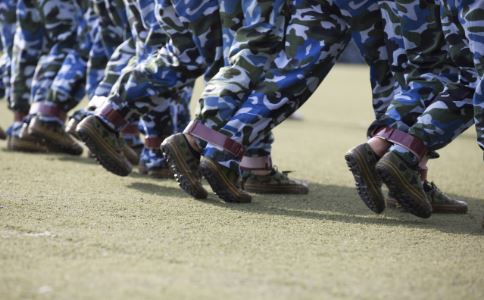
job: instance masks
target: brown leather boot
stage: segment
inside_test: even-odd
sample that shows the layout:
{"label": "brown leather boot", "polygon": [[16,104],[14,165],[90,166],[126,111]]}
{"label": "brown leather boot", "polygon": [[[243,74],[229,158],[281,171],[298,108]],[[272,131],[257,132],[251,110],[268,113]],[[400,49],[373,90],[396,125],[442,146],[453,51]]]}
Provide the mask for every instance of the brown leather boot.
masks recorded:
{"label": "brown leather boot", "polygon": [[241,203],[250,203],[252,199],[250,195],[242,190],[239,185],[239,175],[231,169],[227,168],[208,158],[202,157],[200,164],[200,170],[204,177],[209,183],[213,190],[220,198],[226,202]]}
{"label": "brown leather boot", "polygon": [[93,115],[86,118],[79,123],[76,130],[77,134],[95,156],[99,163],[108,171],[120,176],[127,176],[132,170],[132,165],[126,157],[124,153],[124,147],[121,142],[119,135],[109,128],[97,117]]}
{"label": "brown leather boot", "polygon": [[423,186],[417,166],[411,166],[397,154],[390,151],[381,158],[376,165],[376,170],[379,176],[393,194],[400,205],[410,213],[422,218],[429,218],[432,213],[432,207],[428,199]]}
{"label": "brown leather boot", "polygon": [[13,136],[8,136],[7,143],[7,149],[13,151],[27,152],[36,153],[45,153],[49,152],[49,148],[43,140],[37,137],[30,135],[28,131],[27,124],[23,124],[22,128],[21,128],[19,136],[11,135]]}
{"label": "brown leather boot", "polygon": [[[459,214],[463,214],[467,213],[468,209],[468,205],[465,201],[457,200],[450,197],[444,193],[432,182],[425,181],[423,184],[424,190],[431,205],[433,213],[444,213]],[[386,201],[388,207],[393,208],[401,208],[395,196],[390,192]]]}
{"label": "brown leather boot", "polygon": [[289,172],[281,171],[274,167],[266,175],[259,175],[250,171],[244,173],[242,180],[242,186],[245,191],[258,194],[308,194],[309,190],[307,183],[287,177]]}
{"label": "brown leather boot", "polygon": [[82,154],[83,150],[81,146],[66,132],[64,126],[56,122],[47,122],[40,119],[39,117],[35,116],[31,120],[28,126],[28,132],[29,134],[45,141],[49,146],[50,151],[64,153],[78,156]]}
{"label": "brown leather boot", "polygon": [[203,199],[207,198],[207,192],[202,185],[201,178],[199,170],[200,158],[199,154],[196,154],[187,141],[183,133],[177,133],[165,139],[161,145],[161,149],[168,163],[174,174],[174,176],[180,187],[187,193],[197,199]]}
{"label": "brown leather boot", "polygon": [[380,179],[376,172],[375,167],[378,161],[378,157],[367,143],[364,143],[348,151],[348,153],[344,156],[348,166],[353,175],[358,193],[362,201],[366,204],[369,209],[378,214],[383,212],[385,208],[385,203],[381,188],[382,184]]}

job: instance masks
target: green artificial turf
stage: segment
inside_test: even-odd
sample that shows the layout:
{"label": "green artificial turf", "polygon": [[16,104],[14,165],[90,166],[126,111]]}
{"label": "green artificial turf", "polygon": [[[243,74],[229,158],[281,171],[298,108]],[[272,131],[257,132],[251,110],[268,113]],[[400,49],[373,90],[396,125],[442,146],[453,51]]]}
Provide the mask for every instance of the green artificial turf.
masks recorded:
{"label": "green artificial turf", "polygon": [[[292,176],[309,181],[311,193],[303,196],[255,196],[252,205],[222,204],[212,193],[206,201],[193,200],[181,191],[174,181],[149,179],[135,172],[127,178],[115,177],[85,155],[79,158],[63,155],[37,155],[7,152],[5,141],[0,143],[0,299],[327,299],[484,299],[484,231],[481,227],[484,211],[484,163],[472,128],[447,148],[440,151],[441,158],[430,163],[430,176],[444,192],[469,202],[469,213],[465,215],[434,215],[426,221],[393,209],[376,216],[359,200],[343,157],[348,149],[365,141],[366,128],[372,120],[369,82],[366,67],[342,66],[337,67],[303,108],[304,121],[287,121],[275,130],[274,162],[282,170],[293,170]],[[4,100],[0,105],[0,125],[4,128],[11,122]],[[194,98],[201,92],[198,85]]]}

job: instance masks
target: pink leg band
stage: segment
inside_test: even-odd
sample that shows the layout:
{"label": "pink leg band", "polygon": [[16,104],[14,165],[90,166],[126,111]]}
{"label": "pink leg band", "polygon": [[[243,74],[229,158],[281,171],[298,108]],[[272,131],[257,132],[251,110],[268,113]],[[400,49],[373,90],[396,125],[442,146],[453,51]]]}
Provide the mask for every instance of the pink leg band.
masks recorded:
{"label": "pink leg band", "polygon": [[407,149],[415,155],[420,160],[426,155],[427,149],[424,143],[419,139],[407,133],[393,128],[386,127],[377,132],[375,136],[386,140],[393,143],[401,146]]}
{"label": "pink leg band", "polygon": [[29,114],[42,116],[47,117],[53,117],[58,119],[63,122],[66,120],[66,113],[60,109],[57,105],[51,102],[47,102],[43,101],[44,102],[36,102],[32,104],[30,109]]}
{"label": "pink leg band", "polygon": [[100,115],[108,121],[118,129],[121,129],[125,127],[128,123],[123,117],[120,113],[113,109],[113,108],[110,103],[108,103],[101,107],[100,107],[96,110],[96,114]]}
{"label": "pink leg band", "polygon": [[272,167],[272,163],[271,156],[254,157],[244,156],[243,157],[240,163],[240,168],[246,170],[270,170]]}
{"label": "pink leg band", "polygon": [[163,137],[145,137],[144,144],[145,148],[150,149],[159,149],[164,139]]}
{"label": "pink leg band", "polygon": [[123,128],[122,133],[128,135],[138,135],[139,133],[138,127],[136,123],[131,123],[129,124]]}
{"label": "pink leg band", "polygon": [[192,120],[184,130],[184,134],[189,134],[195,137],[214,145],[223,149],[238,158],[242,158],[244,151],[244,147],[239,143],[231,139],[227,136],[210,128],[206,126],[198,120]]}

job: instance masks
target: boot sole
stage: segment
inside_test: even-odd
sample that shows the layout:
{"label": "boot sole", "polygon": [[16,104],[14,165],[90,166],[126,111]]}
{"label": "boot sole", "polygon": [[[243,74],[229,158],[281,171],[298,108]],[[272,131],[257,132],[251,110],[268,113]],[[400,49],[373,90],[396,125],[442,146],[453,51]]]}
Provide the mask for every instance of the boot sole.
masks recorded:
{"label": "boot sole", "polygon": [[158,171],[151,170],[146,174],[152,178],[159,179],[173,179],[174,177],[172,173],[170,171],[169,173],[162,171]]}
{"label": "boot sole", "polygon": [[468,207],[466,206],[462,206],[442,205],[432,205],[432,207],[433,213],[448,214],[466,214],[468,211]]}
{"label": "boot sole", "polygon": [[122,148],[123,153],[131,164],[134,165],[138,164],[139,160],[139,157],[135,151],[128,147],[130,146],[126,145]]}
{"label": "boot sole", "polygon": [[48,153],[48,148],[45,146],[40,145],[34,142],[25,141],[21,140],[16,140],[15,142],[9,141],[7,143],[7,149],[11,151],[15,151],[33,153]]}
{"label": "boot sole", "polygon": [[205,160],[201,162],[200,169],[201,173],[208,182],[217,196],[226,202],[231,203],[250,203],[251,201],[250,196],[244,199],[236,187],[234,187],[224,175],[220,172],[216,171],[217,167],[213,162]]}
{"label": "boot sole", "polygon": [[[444,205],[432,205],[432,213],[435,214],[466,214],[468,210],[468,206],[466,206]],[[406,212],[406,210],[401,207],[396,200],[387,200],[387,207],[390,208],[398,209],[402,209],[402,211]]]}
{"label": "boot sole", "polygon": [[[348,167],[354,178],[357,192],[361,199],[370,210],[378,214],[382,213],[385,209],[385,200],[380,188],[374,185],[373,181],[378,180],[371,175],[370,167],[367,163],[365,159],[355,152],[350,152],[345,155],[345,159]],[[372,190],[375,196],[373,197],[368,189]]]}
{"label": "boot sole", "polygon": [[[429,203],[427,208],[426,205],[419,202],[421,201],[416,201],[412,196],[408,195],[408,192],[413,193],[415,197],[420,197],[417,192],[412,191],[412,188],[407,182],[400,174],[398,169],[390,163],[380,162],[376,167],[377,173],[390,190],[392,190],[393,195],[399,195],[399,198],[396,199],[400,205],[410,213],[421,218],[428,218],[432,215],[432,210]],[[402,188],[402,186],[407,187],[407,190]]]}
{"label": "boot sole", "polygon": [[67,145],[64,145],[57,143],[57,139],[54,138],[49,132],[33,128],[29,126],[29,134],[40,139],[44,139],[47,143],[50,151],[64,153],[76,156],[78,156],[82,155],[83,150],[80,146],[74,148]]}
{"label": "boot sole", "polygon": [[172,179],[174,178],[173,174],[170,169],[156,170],[149,170],[147,167],[143,166],[138,166],[138,170],[141,175],[145,175],[156,179]]}
{"label": "boot sole", "polygon": [[309,190],[307,189],[300,188],[296,188],[293,186],[281,186],[283,185],[270,187],[266,186],[244,185],[243,190],[247,192],[259,194],[293,194],[297,195],[308,194]]}
{"label": "boot sole", "polygon": [[161,149],[174,175],[175,180],[177,181],[181,189],[196,199],[205,199],[209,196],[207,192],[198,180],[193,178],[189,175],[187,175],[191,173],[190,169],[183,159],[180,157],[178,149],[175,145],[165,144],[165,143],[161,145]]}
{"label": "boot sole", "polygon": [[127,169],[119,166],[125,162],[120,162],[112,159],[107,153],[118,155],[117,153],[113,153],[109,146],[102,146],[106,144],[102,139],[98,138],[96,134],[93,132],[97,131],[89,125],[85,124],[80,129],[79,127],[77,133],[80,138],[86,145],[94,156],[97,161],[108,171],[116,175],[121,176],[126,176],[130,174],[132,169],[129,168]]}

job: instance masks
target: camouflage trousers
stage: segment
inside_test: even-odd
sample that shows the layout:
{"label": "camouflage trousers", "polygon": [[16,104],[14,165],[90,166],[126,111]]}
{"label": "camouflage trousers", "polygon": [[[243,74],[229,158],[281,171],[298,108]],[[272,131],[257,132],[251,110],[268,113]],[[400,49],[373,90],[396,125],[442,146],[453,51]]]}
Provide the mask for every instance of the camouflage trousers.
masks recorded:
{"label": "camouflage trousers", "polygon": [[[84,87],[85,55],[78,51],[85,47],[89,47],[89,43],[75,43],[74,40],[80,32],[84,30],[82,3],[72,2],[68,3],[31,1],[19,0],[13,10],[17,18],[17,28],[15,32],[12,54],[10,108],[15,111],[25,114],[29,112],[30,104],[34,96],[32,88],[35,83],[36,91],[42,90],[44,99],[57,104],[64,110],[75,105],[84,96]],[[48,54],[55,55],[55,68],[49,69],[39,64],[42,56],[45,62]],[[18,124],[14,124],[12,134],[18,134]],[[41,83],[40,78],[44,78],[47,82]],[[69,24],[70,20],[74,20],[76,24]],[[58,18],[58,22],[53,21],[52,18]],[[56,118],[51,119],[62,122]],[[74,49],[73,45],[79,46]],[[39,77],[36,76],[38,70]]]}
{"label": "camouflage trousers", "polygon": [[106,52],[101,38],[99,27],[99,21],[97,18],[93,23],[95,26],[91,29],[90,33],[92,41],[92,45],[90,50],[87,68],[86,83],[86,94],[89,101],[94,97],[96,90],[104,77],[106,66],[109,60],[109,57]]}
{"label": "camouflage trousers", "polygon": [[[217,4],[214,0],[211,7],[207,2],[205,6],[190,9],[190,4],[182,1],[173,1],[173,4],[165,3],[160,14],[162,23],[165,27],[165,31],[169,33],[170,39],[167,45],[159,50],[157,54],[148,59],[125,80],[126,84],[120,86],[119,93],[112,96],[111,101],[117,101],[118,108],[128,117],[138,114],[142,114],[144,111],[136,108],[145,108],[149,110],[158,105],[154,100],[164,100],[151,98],[151,103],[147,103],[147,96],[163,91],[185,89],[192,86],[195,78],[204,73],[206,79],[210,78],[220,65],[221,59],[220,50],[207,53],[207,49],[220,49],[220,18],[218,14]],[[266,139],[251,147],[247,154],[269,155],[272,142],[272,137],[269,133]],[[178,17],[179,13],[189,22],[183,24]],[[211,15],[203,15],[208,11],[212,11]],[[199,25],[203,19],[203,26]],[[192,39],[192,35],[199,38]],[[225,44],[231,44],[231,40]],[[167,26],[173,24],[177,26]],[[229,29],[228,25],[224,29]],[[224,37],[229,37],[226,33]]]}
{"label": "camouflage trousers", "polygon": [[[255,86],[250,93],[239,106],[233,108],[232,117],[219,128],[215,128],[246,147],[260,140],[273,128],[289,116],[306,101],[329,72],[348,43],[354,30],[356,42],[372,70],[372,86],[374,94],[374,109],[377,116],[382,114],[390,99],[396,84],[392,76],[384,41],[383,28],[380,11],[376,1],[360,1],[356,4],[345,1],[308,1],[291,1],[289,5],[291,16],[285,28],[285,44],[282,51],[278,52],[265,74],[265,80]],[[238,159],[210,144],[205,149],[204,155],[210,157],[225,166],[238,171]]]}
{"label": "camouflage trousers", "polygon": [[405,71],[406,87],[393,98],[384,117],[373,124],[372,129],[383,126],[390,126],[405,131],[422,139],[430,151],[444,147],[465,130],[472,125],[472,98],[473,94],[472,83],[475,79],[472,73],[458,67],[451,59],[450,52],[458,53],[464,60],[469,52],[464,43],[456,43],[457,50],[446,44],[446,39],[456,39],[449,36],[447,28],[440,20],[440,6],[430,1],[423,2],[419,1],[397,0],[395,19],[397,23],[393,28],[400,28],[404,44],[404,49],[408,59],[408,66]]}
{"label": "camouflage trousers", "polygon": [[[189,105],[192,95],[193,89],[193,85],[187,85],[182,88],[174,90],[168,93],[158,95],[158,97],[165,97],[164,101],[152,111],[141,116],[141,126],[146,137],[166,137],[174,133],[183,131],[190,120],[190,114]],[[163,31],[155,16],[155,2],[150,0],[128,0],[126,1],[128,19],[131,26],[132,35],[136,37],[136,54],[137,59],[136,64],[140,64],[145,61],[159,49],[163,47],[168,41],[168,37]]]}
{"label": "camouflage trousers", "polygon": [[129,61],[135,54],[135,49],[134,40],[129,31],[129,26],[126,14],[126,8],[122,0],[113,1],[99,0],[94,0],[92,3],[94,14],[96,16],[99,27],[94,38],[93,49],[91,49],[90,58],[93,62],[97,61],[101,62],[100,67],[102,66],[102,78],[96,85],[94,89],[93,96],[108,96],[121,71],[127,66]]}
{"label": "camouflage trousers", "polygon": [[[167,1],[157,0],[156,5],[156,14],[164,32],[168,34],[167,43],[138,64],[129,72],[124,72],[112,90],[108,100],[119,113],[127,120],[132,120],[153,110],[158,106],[163,105],[166,99],[157,96],[193,86],[196,78],[203,74],[207,75],[220,67],[221,51],[220,19],[215,1],[205,1],[202,6],[184,7],[182,1]],[[212,15],[205,15],[208,11]],[[180,16],[184,16],[183,22]]]}
{"label": "camouflage trousers", "polygon": [[[39,25],[39,30],[43,30],[43,34],[45,39],[45,45],[48,50],[48,52],[41,56],[37,65],[32,85],[31,98],[31,102],[41,102],[45,101],[54,103],[65,111],[67,111],[74,107],[79,102],[82,97],[75,98],[76,93],[70,88],[66,88],[66,82],[67,85],[84,74],[86,65],[77,55],[75,45],[77,44],[78,28],[82,27],[80,21],[82,18],[82,11],[75,1],[46,0],[42,1],[37,1],[37,8],[41,17]],[[69,69],[68,71],[69,66],[80,67],[71,75]],[[60,90],[55,89],[60,86]]]}
{"label": "camouflage trousers", "polygon": [[[107,96],[118,77],[120,72],[126,67],[129,61],[135,54],[133,42],[128,35],[127,24],[122,24],[116,23],[113,19],[115,14],[120,13],[124,13],[124,6],[117,10],[110,1],[100,0],[95,0],[88,3],[88,9],[84,16],[87,23],[87,29],[83,33],[83,37],[89,39],[91,46],[88,53],[86,76],[86,93],[90,103],[87,109],[82,109],[74,113],[71,117],[79,121],[87,115],[92,114],[92,109],[99,105],[99,100],[93,99],[97,92],[101,96]],[[120,46],[126,38],[126,42],[121,48]],[[117,16],[117,23],[122,18]]]}
{"label": "camouflage trousers", "polygon": [[18,0],[16,12],[17,18],[17,29],[15,33],[12,54],[11,81],[11,91],[9,108],[14,111],[27,114],[30,108],[31,88],[35,70],[39,59],[44,51],[45,43],[44,35],[40,21],[40,12],[32,1],[22,0]]}
{"label": "camouflage trousers", "polygon": [[[451,47],[452,59],[460,67],[462,80],[471,81],[469,78],[469,72],[476,75],[476,84],[470,84],[471,88],[476,88],[472,98],[473,110],[473,117],[477,132],[477,141],[479,146],[484,150],[484,28],[483,24],[484,20],[484,9],[483,2],[478,0],[461,0],[445,1],[441,0],[442,10],[441,9],[442,23],[446,25],[447,41]],[[432,127],[428,127],[423,126],[415,130],[415,134],[428,135],[435,134]],[[431,124],[436,126],[437,120]],[[470,56],[464,54],[470,53]]]}
{"label": "camouflage trousers", "polygon": [[100,26],[100,16],[96,14],[95,1],[89,1],[87,10],[85,14],[86,28],[85,32],[83,34],[90,42],[90,47],[87,56],[86,84],[86,95],[88,100],[91,100],[97,87],[103,78],[105,68],[111,54],[106,51],[102,40]]}
{"label": "camouflage trousers", "polygon": [[253,86],[264,78],[264,74],[270,60],[282,47],[285,18],[283,11],[285,7],[285,1],[262,1],[250,0],[248,1],[219,1],[224,37],[223,43],[224,49],[224,66],[208,81],[200,100],[201,111],[198,117],[205,125],[216,129],[221,128],[237,109],[251,91]]}
{"label": "camouflage trousers", "polygon": [[2,71],[1,84],[3,84],[4,94],[10,104],[11,100],[10,98],[11,90],[10,85],[12,57],[13,43],[15,33],[16,15],[16,0],[5,0],[0,2],[0,42],[1,40],[3,54],[2,55]]}
{"label": "camouflage trousers", "polygon": [[391,71],[400,87],[395,91],[395,95],[400,92],[402,88],[406,87],[406,82],[404,76],[404,74],[408,66],[408,58],[405,49],[401,29],[397,6],[397,2],[393,0],[379,0],[378,2],[383,20],[384,28],[384,37],[388,55],[389,55],[389,63],[391,67]]}
{"label": "camouflage trousers", "polygon": [[[131,37],[116,48],[107,65],[104,78],[96,90],[95,96],[108,97],[111,92],[117,90],[124,83],[123,79],[128,78],[138,64],[143,64],[146,59],[165,44],[167,38],[154,18],[152,1],[137,1],[129,0],[124,2],[126,9],[126,19],[130,28]],[[182,87],[177,90],[163,91],[159,93],[147,96],[138,100],[138,104],[149,103],[156,103],[158,104],[131,119],[134,123],[141,116],[139,127],[147,137],[165,137],[184,128],[189,121],[189,102],[191,97],[193,84]]]}
{"label": "camouflage trousers", "polygon": [[385,19],[385,15],[380,5],[376,6],[373,0],[365,3],[367,8],[367,12],[348,10],[347,6],[342,6],[342,10],[354,15],[352,23],[357,24],[350,24],[353,31],[352,36],[353,40],[358,48],[361,55],[370,68],[370,81],[372,92],[372,104],[374,115],[376,120],[380,119],[384,114],[391,100],[402,88],[403,76],[400,71],[401,65],[400,53],[393,51],[389,51],[389,40],[400,43],[398,35],[385,35],[384,26],[386,26]]}
{"label": "camouflage trousers", "polygon": [[[0,76],[4,77],[9,75],[6,75],[7,70],[6,69],[7,60],[7,56],[6,54],[2,54],[0,57]],[[4,80],[0,80],[0,98],[4,98],[6,94],[6,87],[4,82],[2,81]],[[10,70],[9,68],[8,70]]]}
{"label": "camouflage trousers", "polygon": [[[45,101],[54,102],[66,110],[78,103],[84,94],[83,81],[85,69],[85,56],[81,50],[89,48],[89,41],[84,41],[76,44],[76,37],[86,28],[83,19],[83,11],[77,2],[59,1],[34,1],[18,0],[17,7],[10,10],[17,14],[18,26],[14,39],[14,45],[11,54],[13,63],[11,68],[12,76],[12,91],[10,95],[10,109],[24,113],[28,112],[31,101]],[[72,45],[81,45],[75,50]]]}
{"label": "camouflage trousers", "polygon": [[83,99],[86,94],[86,83],[94,80],[87,77],[92,75],[92,71],[89,67],[89,56],[93,43],[93,37],[91,34],[91,28],[95,27],[96,20],[92,15],[92,8],[89,8],[85,11],[79,11],[77,22],[77,26],[76,38],[77,42],[75,48],[70,50],[65,58],[63,63],[56,76],[50,89],[50,96],[57,101],[66,103],[73,100],[76,105]]}
{"label": "camouflage trousers", "polygon": [[[208,81],[200,100],[201,109],[199,117],[206,125],[215,129],[220,127],[232,116],[234,109],[242,103],[250,92],[255,84],[263,80],[265,71],[271,59],[283,47],[284,28],[287,16],[286,1],[246,0],[240,1],[219,1],[220,13],[223,36],[224,66]],[[250,145],[246,151],[245,156],[270,156],[273,140],[273,134],[269,132],[266,137],[260,139],[257,143]],[[205,146],[205,141],[199,141],[200,149]]]}
{"label": "camouflage trousers", "polygon": [[[84,14],[85,30],[80,33],[78,40],[83,41],[88,41],[90,45],[87,55],[86,80],[86,94],[89,101],[93,98],[99,85],[104,78],[106,67],[110,58],[111,58],[117,47],[129,38],[129,33],[125,8],[122,1],[93,0],[88,2],[87,6],[87,10]],[[118,63],[125,67],[129,58],[123,57],[118,54],[117,58],[122,62],[116,63],[114,58],[110,66],[112,72],[120,71],[123,67],[117,67]],[[109,93],[109,88],[115,82],[112,80],[105,88],[104,93]]]}

